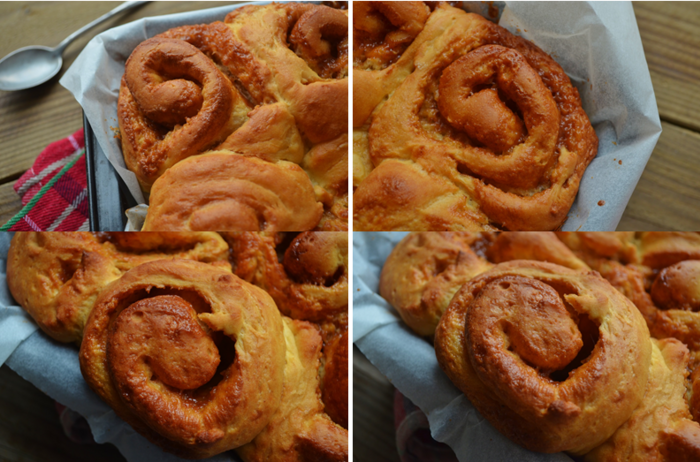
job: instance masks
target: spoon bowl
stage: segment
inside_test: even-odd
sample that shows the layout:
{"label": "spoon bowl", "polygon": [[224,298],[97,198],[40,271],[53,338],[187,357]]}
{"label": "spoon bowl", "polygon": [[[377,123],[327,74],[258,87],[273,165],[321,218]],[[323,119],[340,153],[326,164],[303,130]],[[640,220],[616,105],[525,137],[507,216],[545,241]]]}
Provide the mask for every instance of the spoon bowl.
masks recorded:
{"label": "spoon bowl", "polygon": [[0,90],[9,91],[23,90],[37,86],[49,80],[59,72],[62,66],[63,62],[60,52],[56,49],[42,46],[31,46],[19,49],[0,60]]}
{"label": "spoon bowl", "polygon": [[28,89],[44,83],[52,78],[61,70],[63,62],[62,53],[71,42],[86,31],[119,13],[140,6],[148,1],[128,1],[76,31],[60,43],[57,47],[53,48],[42,46],[32,46],[21,48],[11,53],[0,60],[0,90],[7,91],[14,91]]}

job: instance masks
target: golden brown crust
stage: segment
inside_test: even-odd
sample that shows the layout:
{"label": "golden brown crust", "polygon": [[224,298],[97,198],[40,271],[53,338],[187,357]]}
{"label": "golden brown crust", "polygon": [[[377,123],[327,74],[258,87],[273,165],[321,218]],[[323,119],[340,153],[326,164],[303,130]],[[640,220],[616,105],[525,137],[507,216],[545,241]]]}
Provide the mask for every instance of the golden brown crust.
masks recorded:
{"label": "golden brown crust", "polygon": [[348,360],[349,340],[347,327],[340,334],[334,335],[324,343],[324,355],[325,359],[324,372],[322,382],[322,397],[325,407],[325,411],[334,422],[347,429],[349,416],[348,408],[349,404],[348,399],[348,388],[349,384],[348,377],[349,364]]}
{"label": "golden brown crust", "polygon": [[[258,183],[257,193],[268,203],[275,194],[283,193],[294,206],[291,215],[299,216],[299,220],[279,219],[285,222],[266,226],[249,208],[250,197],[235,187],[228,187],[228,194],[220,189],[190,184],[186,174],[158,183],[158,210],[149,212],[147,229],[162,231],[193,230],[276,230],[299,231],[311,229],[347,230],[347,97],[348,91],[347,12],[315,4],[248,5],[229,14],[225,23],[176,27],[145,41],[136,48],[127,62],[119,98],[119,120],[126,166],[135,173],[147,197],[155,183],[172,167],[201,154],[225,150],[267,162],[241,161],[251,180]],[[283,185],[268,192],[250,170],[273,172]],[[200,207],[207,203],[207,210],[178,210],[183,207]],[[185,189],[185,196],[200,199],[186,200],[181,193]],[[164,213],[169,216],[165,219],[154,218]],[[166,213],[162,203],[168,200]]]}
{"label": "golden brown crust", "polygon": [[53,233],[15,233],[9,250],[7,273],[8,286],[15,299],[34,319],[45,332],[56,340],[67,342],[80,342],[83,329],[96,298],[107,285],[118,278],[126,271],[142,263],[160,259],[183,258],[207,262],[226,262],[228,247],[221,237],[213,233],[193,233],[189,234],[167,233]]}
{"label": "golden brown crust", "polygon": [[634,232],[558,232],[556,236],[581,258],[585,261],[594,266],[596,265],[595,261],[601,258],[610,259],[624,263],[640,263],[640,255],[639,242]]}
{"label": "golden brown crust", "polygon": [[[118,415],[145,436],[166,450],[185,457],[204,458],[249,442],[267,425],[277,409],[284,381],[285,345],[282,320],[271,298],[263,291],[239,279],[224,268],[185,260],[161,260],[143,264],[129,271],[105,289],[97,301],[88,321],[80,351],[81,370],[90,387],[115,410]],[[235,355],[230,349],[235,341]]]}
{"label": "golden brown crust", "polygon": [[[469,282],[457,293],[440,321],[435,338],[436,353],[440,366],[485,417],[500,431],[514,441],[528,449],[545,452],[567,451],[581,456],[610,437],[640,403],[647,385],[651,353],[651,344],[646,324],[633,304],[596,273],[577,272],[554,264],[525,261],[513,261],[500,264]],[[577,355],[579,361],[568,362]]]}
{"label": "golden brown crust", "polygon": [[[673,339],[666,339],[659,341],[653,339],[649,382],[643,401],[626,422],[603,444],[586,455],[583,459],[589,462],[613,462],[617,461],[636,462],[653,462],[689,460],[696,460],[700,453],[700,425],[692,421],[687,402],[684,398],[686,390],[686,377],[688,373],[689,353],[687,349],[680,341]],[[685,453],[685,458],[680,456]]]}
{"label": "golden brown crust", "polygon": [[490,263],[476,255],[468,245],[479,237],[474,233],[413,233],[404,238],[394,249],[385,262],[380,279],[379,293],[398,311],[405,323],[421,336],[432,336],[442,315],[456,292],[469,280],[492,267]]}
{"label": "golden brown crust", "polygon": [[286,105],[278,103],[255,107],[248,115],[249,118],[243,126],[232,134],[222,143],[214,149],[219,150],[228,150],[246,156],[255,157],[270,162],[287,161],[299,164],[304,159],[304,145],[293,118]]}
{"label": "golden brown crust", "polygon": [[698,280],[700,269],[697,263],[700,259],[700,236],[696,233],[668,232],[645,232],[635,233],[558,233],[559,238],[592,268],[598,271],[620,291],[633,301],[647,321],[652,335],[658,338],[674,337],[684,342],[693,351],[700,349],[700,316],[695,312],[699,309],[700,287]]}
{"label": "golden brown crust", "polygon": [[486,254],[491,262],[498,263],[513,260],[530,260],[550,262],[575,270],[590,268],[582,261],[565,245],[557,239],[555,234],[548,232],[518,232],[516,233],[500,233],[488,249]]}
{"label": "golden brown crust", "polygon": [[425,231],[470,231],[495,230],[488,223],[488,219],[470,198],[460,193],[459,188],[440,177],[427,172],[420,167],[405,161],[390,159],[383,162],[371,172],[355,192],[353,198],[354,228],[360,231],[379,230],[383,231],[400,230]]}
{"label": "golden brown crust", "polygon": [[[452,209],[462,208],[488,218],[474,220],[474,226],[492,225],[511,230],[554,230],[562,225],[575,197],[583,172],[597,152],[597,138],[582,108],[578,93],[557,63],[536,46],[477,15],[469,14],[443,3],[431,13],[420,32],[400,58],[385,69],[368,70],[363,68],[367,63],[354,63],[358,68],[355,88],[356,130],[368,132],[367,154],[376,171],[392,160],[420,166],[423,176],[382,172],[383,181],[372,180],[374,172],[359,177],[355,216],[364,229],[463,230],[462,217],[457,210],[442,210],[439,226],[426,221],[414,228],[405,220],[395,220],[392,216],[408,213],[416,204],[396,201],[384,207],[384,220],[376,211],[378,204],[366,198],[395,194],[390,188],[400,182],[406,192],[412,183],[440,182],[442,191],[429,192],[429,198],[461,196],[465,199]],[[359,38],[369,43],[368,32]],[[392,170],[407,167],[393,164]],[[512,128],[506,135],[502,127]],[[367,45],[354,44],[364,50]]]}
{"label": "golden brown crust", "polygon": [[691,462],[700,460],[700,427],[697,423],[683,418],[675,427],[674,429],[664,434],[662,438],[660,450],[666,461],[673,462]]}
{"label": "golden brown crust", "polygon": [[324,204],[324,214],[316,230],[323,231],[347,231],[348,217],[348,139],[347,135],[342,135],[334,140],[317,145],[307,152],[301,165],[309,176],[314,187],[317,200]]}
{"label": "golden brown crust", "polygon": [[[149,192],[154,181],[173,165],[183,159],[211,148],[225,139],[242,122],[236,119],[236,105],[244,104],[228,78],[221,72],[211,60],[195,47],[181,40],[166,38],[152,38],[141,43],[127,61],[119,98],[119,121],[125,162],[128,168],[135,173],[144,192]],[[164,75],[178,75],[180,79],[164,80]],[[164,129],[168,136],[163,136]]]}
{"label": "golden brown crust", "polygon": [[[306,34],[314,34],[313,29],[319,25],[313,15],[326,14],[332,17],[335,24],[342,29],[342,20],[339,15],[347,18],[347,12],[315,5],[290,3],[288,4],[253,5],[231,12],[225,20],[237,42],[253,63],[264,70],[265,81],[263,85],[274,99],[286,101],[302,133],[313,143],[325,142],[347,133],[347,101],[348,89],[347,66],[347,26],[344,33],[335,30],[332,35],[321,30],[323,48],[336,48],[338,55],[319,70],[316,57],[311,60],[311,65],[303,58],[308,56],[308,50],[299,50],[298,43],[290,42],[291,49],[287,41],[288,34],[292,34],[299,21],[299,29],[306,30]],[[310,67],[316,67],[320,74]]]}
{"label": "golden brown crust", "polygon": [[348,298],[348,235],[343,232],[306,232],[295,237],[288,245],[282,258],[278,258],[278,244],[282,244],[283,236],[269,235],[257,233],[234,233],[225,235],[232,248],[235,272],[238,276],[266,290],[273,298],[282,313],[295,319],[319,322],[333,319],[347,312]]}
{"label": "golden brown crust", "polygon": [[320,396],[318,372],[319,368],[322,342],[318,329],[308,322],[297,321],[285,318],[285,337],[287,345],[284,388],[280,406],[268,425],[251,443],[236,450],[245,462],[306,462],[312,460],[348,461],[348,432],[334,423],[324,412],[324,407]]}
{"label": "golden brown crust", "polygon": [[354,31],[353,108],[353,127],[362,127],[376,108],[412,71],[413,59],[421,44],[430,40],[439,33],[438,29],[429,27],[424,30],[429,11],[424,2],[355,2],[353,23]]}
{"label": "golden brown crust", "polygon": [[[600,340],[607,334],[620,333],[629,338],[640,338],[639,332],[624,332],[638,324],[640,312],[653,336],[663,340],[653,340],[648,382],[637,381],[645,390],[642,402],[622,425],[615,429],[613,436],[585,456],[589,461],[661,461],[696,460],[700,455],[700,331],[700,318],[697,313],[700,294],[700,238],[694,233],[485,233],[469,240],[470,247],[496,265],[493,269],[475,277],[452,298],[452,304],[469,304],[457,311],[451,305],[441,319],[435,341],[438,359],[457,386],[466,393],[481,413],[506,435],[528,448],[549,452],[555,442],[561,450],[581,435],[591,435],[589,428],[601,429],[594,419],[573,437],[562,435],[571,423],[573,428],[588,417],[581,409],[599,413],[600,422],[611,422],[612,405],[548,399],[567,389],[566,383],[586,375],[582,370],[594,368],[596,351],[611,353],[614,358],[606,358],[605,367],[620,367],[622,360],[634,363],[645,355],[630,346],[619,349]],[[629,315],[629,305],[608,312],[594,308],[594,315],[584,315],[580,304],[572,303],[572,293],[594,302],[588,306],[620,304],[620,296],[610,292],[610,286],[636,305],[637,313]],[[439,257],[443,250],[412,254],[413,260],[405,258],[404,242],[427,235],[437,241],[440,233],[418,233],[408,236],[395,250],[417,273],[431,257]],[[394,290],[406,299],[421,284],[403,280]],[[397,272],[392,255],[386,261],[382,276]],[[572,387],[583,395],[593,390],[590,380]],[[587,291],[567,285],[577,277],[586,280]],[[625,373],[612,379],[618,385],[635,383]],[[530,405],[541,406],[551,403],[540,415],[526,408]],[[607,390],[609,396],[638,394],[639,388],[633,392]],[[553,262],[578,271],[542,264],[531,260]],[[515,391],[509,390],[509,377],[517,377]],[[587,447],[567,448],[580,456]],[[611,284],[606,288],[600,284],[600,275]],[[607,383],[601,374],[594,382]],[[544,427],[536,427],[533,422],[544,422]],[[399,306],[400,297],[389,302]],[[606,326],[598,320],[613,321]],[[508,348],[499,351],[501,343]]]}
{"label": "golden brown crust", "polygon": [[348,238],[346,233],[330,232],[309,232],[298,234],[226,233],[225,237],[231,245],[234,270],[237,275],[267,291],[273,298],[281,312],[295,319],[309,320],[318,323],[323,337],[323,366],[321,376],[322,399],[328,415],[336,423],[347,428],[348,422],[348,293]]}
{"label": "golden brown crust", "polygon": [[323,214],[323,206],[317,201],[308,176],[298,165],[283,161],[272,163],[253,157],[243,156],[227,151],[212,151],[199,156],[189,158],[168,170],[153,186],[148,214],[143,227],[144,231],[166,229],[180,231],[214,230],[221,231],[298,231],[314,229]]}
{"label": "golden brown crust", "polygon": [[641,245],[642,263],[654,269],[658,269],[670,266],[681,261],[690,260],[696,260],[700,259],[700,234],[687,232],[647,232],[642,234],[641,239]]}

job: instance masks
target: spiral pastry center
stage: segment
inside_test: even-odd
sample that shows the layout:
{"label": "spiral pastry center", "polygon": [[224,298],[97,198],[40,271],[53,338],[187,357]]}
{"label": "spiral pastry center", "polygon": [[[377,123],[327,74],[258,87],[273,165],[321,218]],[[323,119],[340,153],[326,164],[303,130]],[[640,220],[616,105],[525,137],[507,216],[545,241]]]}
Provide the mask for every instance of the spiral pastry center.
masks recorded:
{"label": "spiral pastry center", "polygon": [[[454,128],[464,131],[468,136],[496,152],[504,152],[523,142],[529,131],[531,135],[554,137],[558,135],[559,116],[555,101],[537,73],[517,51],[496,45],[487,45],[467,54],[450,65],[443,72],[440,79],[438,105],[440,112]],[[499,89],[523,114],[523,120],[504,102],[499,97]],[[482,88],[495,84],[496,88]]]}
{"label": "spiral pastry center", "polygon": [[[429,11],[423,2],[399,2],[380,1],[376,2],[357,2],[354,18],[354,27],[376,38],[387,35],[386,40],[395,43],[402,43],[413,39],[420,33],[429,15]],[[398,28],[398,31],[392,31],[391,28]]]}
{"label": "spiral pastry center", "polygon": [[[155,122],[170,127],[186,123],[187,119],[199,114],[204,102],[201,86],[212,80],[211,75],[219,76],[220,72],[208,58],[191,45],[173,40],[162,40],[151,48],[137,53],[134,59],[130,59],[127,64],[127,72],[130,77],[129,87],[144,115]],[[227,89],[225,85],[220,85],[216,88]],[[232,94],[228,97],[233,98]]]}
{"label": "spiral pastry center", "polygon": [[505,351],[510,351],[531,366],[543,372],[559,370],[575,359],[583,345],[582,336],[557,292],[549,286],[539,281],[516,276],[507,276],[491,282],[486,285],[474,301],[473,309],[469,313],[467,321],[467,330],[471,348],[476,352],[483,350],[485,355],[490,357],[503,358]]}
{"label": "spiral pastry center", "polygon": [[377,1],[379,2],[354,2],[353,24],[356,36],[356,42],[362,45],[354,52],[360,61],[365,60],[377,63],[380,67],[389,65],[394,62],[421,32],[428,18],[430,11],[424,2],[407,1],[403,2]]}
{"label": "spiral pastry center", "polygon": [[322,78],[340,78],[343,71],[347,66],[348,17],[342,11],[322,6],[311,10],[303,14],[295,24],[289,39],[295,50]]}
{"label": "spiral pastry center", "polygon": [[283,262],[284,270],[298,282],[320,285],[331,286],[337,282],[344,273],[347,260],[347,256],[343,251],[347,246],[346,237],[339,234],[304,233],[295,238],[285,252]]}
{"label": "spiral pastry center", "polygon": [[183,390],[191,390],[203,386],[213,378],[220,363],[220,357],[215,343],[197,320],[197,314],[191,304],[178,296],[162,295],[137,301],[121,311],[111,326],[107,346],[107,351],[110,370],[125,395],[132,395],[136,401],[141,396],[146,397],[149,393],[146,387],[152,380],[157,380],[168,386]]}
{"label": "spiral pastry center", "polygon": [[652,299],[657,306],[663,309],[676,309],[690,311],[700,311],[700,260],[687,260],[665,268],[660,272],[652,285],[651,292]]}

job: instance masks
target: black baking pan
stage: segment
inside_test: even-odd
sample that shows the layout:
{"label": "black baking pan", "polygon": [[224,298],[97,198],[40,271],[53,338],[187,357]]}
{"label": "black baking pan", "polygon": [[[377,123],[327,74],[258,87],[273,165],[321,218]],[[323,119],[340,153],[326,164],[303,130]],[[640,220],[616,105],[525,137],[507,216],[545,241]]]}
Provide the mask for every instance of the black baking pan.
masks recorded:
{"label": "black baking pan", "polygon": [[123,181],[109,161],[97,142],[93,131],[88,120],[83,113],[87,175],[87,184],[89,207],[89,222],[91,231],[124,231],[127,222],[125,210],[138,204],[131,195]]}

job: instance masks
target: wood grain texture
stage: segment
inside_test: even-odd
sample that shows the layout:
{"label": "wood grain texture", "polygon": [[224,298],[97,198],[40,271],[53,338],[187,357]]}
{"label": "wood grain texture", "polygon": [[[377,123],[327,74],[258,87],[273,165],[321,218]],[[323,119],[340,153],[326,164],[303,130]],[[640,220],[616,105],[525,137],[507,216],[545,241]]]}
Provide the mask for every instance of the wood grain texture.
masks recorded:
{"label": "wood grain texture", "polygon": [[54,401],[18,375],[4,364],[0,369],[0,432],[0,460],[7,462],[91,462],[95,461],[114,462],[121,462],[125,460],[114,446],[108,444],[102,445],[93,444],[87,445],[77,444],[66,437],[61,426]]}
{"label": "wood grain texture", "polygon": [[700,2],[634,2],[634,8],[659,108],[660,116],[664,120],[696,131],[700,131],[700,74]]}
{"label": "wood grain texture", "polygon": [[356,346],[353,346],[353,422],[354,426],[353,447],[353,457],[356,462],[373,461],[399,462],[395,439],[393,405],[394,388],[391,384],[367,359]]}
{"label": "wood grain texture", "polygon": [[618,226],[617,230],[672,230],[695,231],[700,230],[700,181],[697,176],[700,168],[700,64],[700,2],[634,2],[633,5],[653,84],[663,128],[660,139],[632,196]]}
{"label": "wood grain texture", "polygon": [[637,186],[618,227],[619,231],[656,230],[674,230],[695,231],[700,230],[700,133],[695,132],[666,122],[662,122],[663,131],[655,150]]}
{"label": "wood grain texture", "polygon": [[14,191],[12,183],[7,183],[3,184],[0,184],[0,223],[5,223],[15,215],[22,208],[22,204],[20,198]]}

